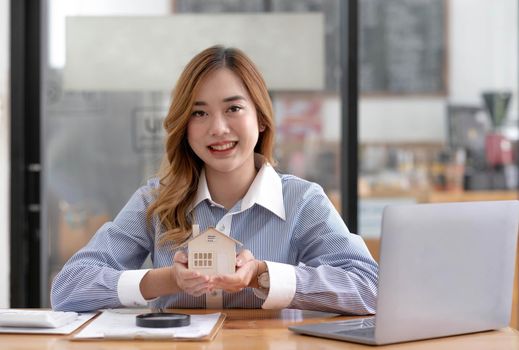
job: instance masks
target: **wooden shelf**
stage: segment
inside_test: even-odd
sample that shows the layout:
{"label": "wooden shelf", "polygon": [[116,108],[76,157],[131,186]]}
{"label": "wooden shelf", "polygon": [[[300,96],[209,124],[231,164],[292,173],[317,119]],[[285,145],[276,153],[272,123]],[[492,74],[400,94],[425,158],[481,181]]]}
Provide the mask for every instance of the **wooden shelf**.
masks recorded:
{"label": "wooden shelf", "polygon": [[445,192],[436,191],[427,193],[421,196],[417,196],[417,201],[425,203],[450,202],[475,201],[505,200],[510,200],[519,199],[518,191],[514,190],[515,191],[474,191],[452,192],[445,191]]}
{"label": "wooden shelf", "polygon": [[360,198],[415,198],[417,202],[422,203],[455,202],[470,201],[506,200],[519,199],[519,190],[495,191],[488,190],[484,191],[409,191],[386,190],[382,191],[376,191],[372,192],[367,195],[360,195]]}

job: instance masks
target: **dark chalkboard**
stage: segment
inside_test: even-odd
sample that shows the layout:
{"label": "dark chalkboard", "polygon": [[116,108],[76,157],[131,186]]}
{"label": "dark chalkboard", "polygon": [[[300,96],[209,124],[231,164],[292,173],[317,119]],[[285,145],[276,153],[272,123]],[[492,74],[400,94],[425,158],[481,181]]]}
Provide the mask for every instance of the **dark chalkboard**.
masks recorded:
{"label": "dark chalkboard", "polygon": [[445,92],[446,66],[445,4],[444,0],[360,0],[359,29],[360,33],[359,48],[360,71],[359,75],[360,89],[362,93],[411,94],[440,94]]}
{"label": "dark chalkboard", "polygon": [[[445,36],[445,0],[359,0],[359,82],[361,94],[441,94],[445,92],[446,67],[445,52],[446,47]],[[199,13],[228,12],[322,12],[325,19],[325,90],[330,91],[339,91],[341,74],[340,59],[340,47],[346,43],[340,32],[340,0],[194,0],[175,0],[175,12],[182,13],[190,12]]]}

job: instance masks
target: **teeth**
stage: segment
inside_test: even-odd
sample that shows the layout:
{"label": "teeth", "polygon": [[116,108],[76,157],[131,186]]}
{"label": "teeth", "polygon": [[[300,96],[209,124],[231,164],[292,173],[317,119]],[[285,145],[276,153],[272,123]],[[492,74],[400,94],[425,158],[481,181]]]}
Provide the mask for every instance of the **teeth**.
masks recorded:
{"label": "teeth", "polygon": [[210,148],[211,148],[218,151],[223,151],[231,148],[234,147],[235,143],[236,142],[230,142],[222,145],[218,145],[210,146]]}

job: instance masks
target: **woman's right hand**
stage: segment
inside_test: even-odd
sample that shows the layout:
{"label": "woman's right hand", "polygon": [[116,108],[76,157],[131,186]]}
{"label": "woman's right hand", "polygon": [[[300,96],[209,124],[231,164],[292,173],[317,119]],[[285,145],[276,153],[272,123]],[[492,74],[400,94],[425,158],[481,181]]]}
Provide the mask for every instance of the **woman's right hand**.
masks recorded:
{"label": "woman's right hand", "polygon": [[197,297],[202,295],[208,292],[210,287],[209,283],[210,279],[209,276],[203,275],[196,271],[188,269],[188,257],[183,251],[177,251],[174,256],[174,263],[171,271],[173,280],[179,289],[190,295]]}
{"label": "woman's right hand", "polygon": [[174,294],[183,291],[192,296],[199,296],[209,291],[209,277],[201,274],[197,271],[189,270],[187,266],[188,258],[184,252],[178,251],[174,256],[174,262],[173,266],[152,269],[145,274],[140,283],[140,291],[145,300],[150,300],[157,297]]}

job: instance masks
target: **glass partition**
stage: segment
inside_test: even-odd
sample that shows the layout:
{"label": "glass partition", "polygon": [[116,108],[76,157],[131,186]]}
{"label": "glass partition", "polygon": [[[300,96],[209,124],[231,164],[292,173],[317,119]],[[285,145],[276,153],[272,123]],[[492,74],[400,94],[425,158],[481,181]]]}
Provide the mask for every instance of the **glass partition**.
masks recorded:
{"label": "glass partition", "polygon": [[[290,172],[321,184],[333,200],[338,203],[339,183],[340,105],[339,76],[339,1],[248,1],[88,0],[47,0],[47,41],[45,45],[43,118],[42,122],[43,198],[43,233],[49,241],[43,264],[48,264],[47,291],[54,276],[71,255],[84,245],[104,222],[113,218],[137,188],[156,172],[162,153],[163,132],[161,124],[168,108],[170,93],[179,71],[195,53],[206,47],[216,44],[236,45],[251,55],[265,75],[274,104],[277,129],[276,155],[279,172]],[[47,299],[42,306],[48,306]]]}
{"label": "glass partition", "polygon": [[360,232],[366,239],[379,239],[382,208],[388,204],[500,199],[517,199],[518,85],[518,53],[517,0],[484,1],[442,0],[414,1],[397,0],[389,2],[360,0],[360,66],[361,95],[359,103],[360,154],[359,175],[359,212]]}

